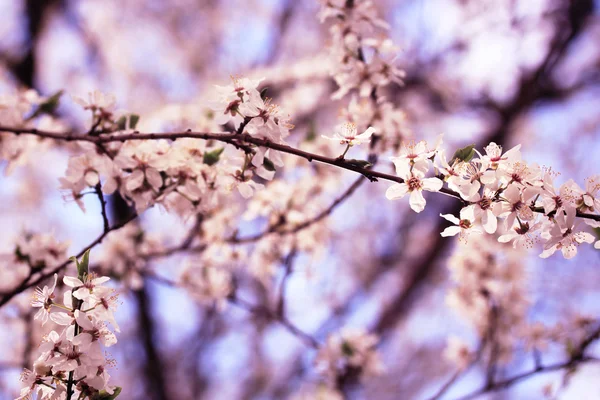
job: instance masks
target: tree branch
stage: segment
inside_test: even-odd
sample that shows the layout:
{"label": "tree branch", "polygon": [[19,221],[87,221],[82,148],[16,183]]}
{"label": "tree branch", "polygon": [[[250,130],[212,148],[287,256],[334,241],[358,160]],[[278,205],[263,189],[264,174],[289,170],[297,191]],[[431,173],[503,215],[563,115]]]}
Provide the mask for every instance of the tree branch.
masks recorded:
{"label": "tree branch", "polygon": [[[70,259],[44,273],[42,273],[36,278],[31,281],[34,271],[31,271],[29,275],[21,283],[18,287],[11,291],[3,294],[0,300],[0,307],[1,307],[10,301],[14,297],[29,288],[38,285],[43,281],[65,268],[72,263],[72,259]],[[128,223],[134,220],[138,214],[134,214],[120,224],[115,225],[104,232],[88,245],[79,252],[75,257],[78,259],[88,250],[94,247],[103,241],[104,238],[111,232],[119,229],[123,227]]]}
{"label": "tree branch", "polygon": [[[253,144],[300,157],[312,162],[316,161],[359,173],[373,182],[381,179],[398,183],[405,183],[404,179],[394,175],[372,170],[366,167],[362,167],[345,159],[334,158],[308,152],[283,144],[272,142],[268,140],[254,137],[248,134],[228,133],[194,132],[190,131],[169,133],[146,133],[112,134],[100,136],[89,136],[70,133],[62,133],[39,130],[34,128],[20,128],[0,126],[0,134],[7,132],[15,134],[30,134],[45,138],[67,141],[84,141],[99,144],[114,142],[123,142],[135,140],[148,140],[189,138],[209,140],[214,140],[234,145],[238,149],[245,143]],[[450,189],[443,187],[438,192],[465,202],[458,193]],[[577,217],[591,219],[600,222],[600,215],[589,214],[577,211]],[[535,212],[543,212],[534,207],[530,208]]]}

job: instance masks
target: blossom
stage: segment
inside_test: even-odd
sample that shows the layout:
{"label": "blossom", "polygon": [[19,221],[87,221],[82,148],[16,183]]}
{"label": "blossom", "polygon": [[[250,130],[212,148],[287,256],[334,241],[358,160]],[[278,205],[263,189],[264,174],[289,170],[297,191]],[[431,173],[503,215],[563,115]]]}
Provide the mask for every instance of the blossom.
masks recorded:
{"label": "blossom", "polygon": [[582,200],[586,207],[591,211],[600,211],[600,175],[595,175],[586,179],[586,191],[582,195]]}
{"label": "blossom", "polygon": [[63,279],[64,284],[70,287],[75,289],[72,296],[80,300],[85,300],[93,294],[96,286],[106,282],[111,279],[108,277],[97,277],[93,274],[88,274],[83,281],[78,278],[74,277],[65,276]]}
{"label": "blossom", "polygon": [[530,226],[529,222],[521,222],[515,221],[514,226],[504,234],[499,237],[498,240],[499,242],[504,243],[512,242],[514,248],[530,248],[534,245],[538,238],[533,234],[541,227],[541,223],[536,223]]}
{"label": "blossom", "polygon": [[504,190],[503,195],[504,200],[501,204],[501,209],[499,215],[505,218],[505,225],[508,230],[513,226],[515,219],[519,218],[522,221],[531,221],[534,217],[533,212],[527,203],[535,196],[535,191],[525,188],[523,189],[515,184],[510,184],[506,190]]}
{"label": "blossom", "polygon": [[474,208],[466,207],[460,210],[460,219],[451,214],[439,214],[442,217],[456,225],[448,227],[440,234],[444,237],[459,235],[459,240],[463,240],[466,241],[466,239],[470,233],[483,233],[475,224]]}
{"label": "blossom", "polygon": [[489,185],[493,184],[496,180],[496,175],[493,170],[489,170],[489,163],[483,159],[462,164],[461,179],[456,182],[457,190],[463,198],[470,201],[475,197],[480,190],[482,184]]}
{"label": "blossom", "polygon": [[118,302],[118,296],[113,289],[101,286],[96,286],[94,290],[94,295],[89,297],[84,301],[83,306],[84,309],[90,309],[89,314],[93,315],[97,319],[106,321],[112,324],[116,331],[120,333],[120,329],[114,317],[113,312],[116,310]]}
{"label": "blossom", "polygon": [[474,215],[476,219],[481,221],[483,227],[486,232],[491,234],[496,232],[497,226],[497,219],[496,215],[501,211],[501,205],[492,199],[493,195],[489,189],[485,187],[483,195],[476,193],[470,198],[473,204],[467,207],[473,208]]}
{"label": "blossom", "polygon": [[370,334],[363,329],[343,328],[340,332],[332,334],[327,338],[327,342],[319,351],[315,360],[316,368],[330,380],[335,381],[336,377],[342,376],[349,367],[360,368],[361,376],[373,376],[378,375],[383,372],[383,365],[378,354],[375,349],[378,339],[376,335]]}
{"label": "blossom", "polygon": [[224,267],[212,265],[204,265],[198,268],[193,262],[187,265],[180,278],[181,281],[185,287],[189,288],[194,297],[203,303],[215,303],[220,308],[224,307],[227,299],[233,290],[232,274]]}
{"label": "blossom", "polygon": [[72,96],[73,101],[82,106],[86,110],[90,110],[94,111],[98,110],[104,114],[110,114],[114,109],[116,105],[116,100],[113,94],[106,94],[98,90],[88,93],[88,101],[87,101],[80,97],[76,96]]}
{"label": "blossom", "polygon": [[336,126],[333,137],[322,135],[323,138],[334,141],[338,141],[342,144],[347,144],[350,146],[358,145],[369,142],[374,132],[375,134],[375,128],[371,127],[367,128],[363,133],[357,135],[357,128],[355,124],[350,122]]}
{"label": "blossom", "polygon": [[432,192],[437,192],[442,188],[443,182],[437,178],[423,178],[424,174],[417,170],[401,176],[404,180],[404,183],[397,183],[389,187],[386,192],[387,199],[392,200],[403,198],[408,193],[410,193],[410,198],[409,203],[411,207],[415,212],[419,213],[425,209],[426,201],[421,192],[425,190]]}
{"label": "blossom", "polygon": [[466,344],[463,340],[455,336],[449,336],[447,340],[447,344],[444,353],[444,358],[449,361],[457,365],[460,370],[463,370],[467,368],[473,359],[473,353]]}
{"label": "blossom", "polygon": [[55,237],[51,234],[26,234],[18,240],[16,251],[29,265],[35,268],[42,268],[54,266],[63,261],[66,257],[66,252],[70,244],[68,241],[62,242],[57,241]]}
{"label": "blossom", "polygon": [[409,171],[418,171],[422,173],[426,173],[429,167],[429,159],[435,154],[435,150],[429,149],[426,141],[421,141],[417,143],[410,142],[403,145],[398,156],[394,157],[390,157],[395,166],[398,175],[404,175]]}
{"label": "blossom", "polygon": [[94,187],[100,183],[101,176],[105,177],[105,183],[102,188],[105,194],[112,194],[116,188],[118,176],[114,172],[115,167],[111,159],[104,155],[100,155],[94,152],[88,152],[79,156],[71,157],[69,160],[67,170],[64,178],[59,178],[61,185],[61,189],[71,191],[74,198],[87,187]]}
{"label": "blossom", "polygon": [[211,107],[215,112],[215,123],[223,125],[231,121],[236,129],[244,121],[244,116],[240,112],[240,108],[241,104],[248,100],[251,92],[259,95],[257,88],[260,83],[264,78],[259,79],[241,78],[231,76],[232,85],[222,86],[215,85],[216,91],[216,97],[211,103]]}
{"label": "blossom", "polygon": [[513,163],[517,161],[521,160],[520,148],[521,146],[520,144],[512,148],[503,154],[502,151],[502,147],[493,142],[484,148],[486,155],[482,155],[476,150],[479,155],[481,159],[486,161],[492,169],[497,170],[495,169],[506,167],[509,163]]}
{"label": "blossom", "polygon": [[452,165],[448,163],[445,150],[440,150],[436,159],[438,164],[437,166],[441,174],[444,175],[444,180],[447,182],[448,186],[451,190],[458,191],[459,189],[458,185],[461,183],[462,166],[461,166],[464,162],[457,158],[452,161]]}
{"label": "blossom", "polygon": [[85,349],[91,345],[94,341],[100,341],[105,347],[109,347],[117,342],[116,336],[109,330],[105,327],[101,320],[89,317],[86,313],[81,312],[80,310],[75,310],[75,318],[80,328],[80,333],[72,339],[72,343],[82,349]]}
{"label": "blossom", "polygon": [[567,259],[573,258],[577,252],[577,246],[582,243],[594,243],[594,238],[591,234],[586,232],[576,231],[580,221],[575,222],[576,212],[575,208],[568,208],[563,212],[558,212],[554,218],[554,222],[549,229],[542,234],[548,240],[544,245],[544,250],[540,256],[542,258],[546,258],[550,256],[560,249],[564,257]]}
{"label": "blossom", "polygon": [[31,305],[35,308],[40,308],[40,310],[35,314],[34,319],[42,319],[42,326],[47,322],[49,315],[50,308],[52,307],[54,297],[54,291],[56,286],[58,275],[54,273],[54,282],[51,287],[45,286],[41,289],[37,287],[32,297]]}
{"label": "blossom", "polygon": [[[106,326],[101,316],[107,313],[95,312],[96,306],[87,308],[93,295],[78,297],[86,297],[85,301],[73,302],[74,293],[69,290],[64,293],[62,306],[52,296],[57,280],[57,275],[51,289],[46,288],[38,292],[48,300],[42,303],[55,305],[66,312],[53,312],[49,317],[63,328],[58,332],[54,330],[45,335],[39,347],[39,357],[33,362],[33,371],[25,370],[22,375],[23,386],[19,399],[27,399],[36,394],[38,399],[55,400],[63,399],[67,388],[73,383],[74,398],[96,398],[103,391],[114,393],[113,388],[108,385],[110,376],[105,367],[114,362],[105,358],[101,346],[108,347],[116,343],[116,337]],[[102,290],[99,284],[109,279],[104,277],[96,278],[91,273],[83,282],[78,277],[64,276],[63,281],[68,286],[77,288],[76,293],[81,290],[83,295],[94,286],[94,295]],[[43,302],[41,297],[33,306],[37,307]]]}

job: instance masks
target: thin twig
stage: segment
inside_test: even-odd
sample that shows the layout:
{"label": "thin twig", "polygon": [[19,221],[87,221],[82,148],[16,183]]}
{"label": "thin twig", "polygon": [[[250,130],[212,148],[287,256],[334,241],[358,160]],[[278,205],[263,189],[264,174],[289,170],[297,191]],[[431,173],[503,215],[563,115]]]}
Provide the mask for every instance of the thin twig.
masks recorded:
{"label": "thin twig", "polygon": [[95,187],[95,191],[97,195],[101,205],[101,211],[103,222],[103,226],[104,232],[108,232],[110,228],[110,226],[107,213],[106,205],[106,201],[103,194],[101,185],[99,182]]}
{"label": "thin twig", "polygon": [[[67,267],[72,261],[72,259],[68,259],[61,264],[40,275],[35,279],[31,280],[32,274],[25,278],[18,287],[7,293],[3,294],[0,300],[0,307],[1,307],[10,301],[14,297],[29,288],[35,286]],[[120,229],[136,218],[138,214],[134,214],[127,219],[120,223],[109,228],[108,231],[104,232],[93,241],[81,250],[75,257],[79,259],[86,251],[94,247],[103,241],[104,238],[111,232]]]}
{"label": "thin twig", "polygon": [[284,274],[281,280],[278,293],[278,299],[276,305],[276,315],[283,317],[285,314],[285,296],[286,284],[288,279],[292,272],[293,268],[293,262],[295,258],[296,254],[296,250],[294,247],[285,259],[284,266],[285,267]]}
{"label": "thin twig", "polygon": [[[298,328],[285,317],[275,312],[264,306],[254,305],[232,294],[227,298],[230,303],[253,314],[261,316],[280,323],[283,326],[291,333],[295,336],[299,338],[311,347],[316,349],[320,346],[318,341],[314,337]],[[165,277],[161,276],[150,270],[138,271],[144,275],[164,285],[176,288],[181,288],[182,286],[177,282]]]}

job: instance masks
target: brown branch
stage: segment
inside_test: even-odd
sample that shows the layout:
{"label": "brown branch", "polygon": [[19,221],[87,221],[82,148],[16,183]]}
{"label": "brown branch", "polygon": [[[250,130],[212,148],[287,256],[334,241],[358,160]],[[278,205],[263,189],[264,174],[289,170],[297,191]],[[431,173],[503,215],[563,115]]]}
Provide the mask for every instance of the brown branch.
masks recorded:
{"label": "brown branch", "polygon": [[[276,224],[271,226],[266,230],[257,234],[239,238],[235,235],[225,239],[223,242],[233,244],[243,244],[252,243],[260,240],[271,234],[275,234],[284,235],[297,233],[307,228],[320,221],[331,214],[337,207],[352,195],[365,180],[365,176],[361,176],[345,191],[338,197],[325,209],[315,216],[293,227],[285,229],[277,229],[281,225]],[[165,257],[181,252],[186,251],[196,253],[202,253],[208,245],[202,244],[192,247],[189,235],[180,245],[162,250],[143,255],[147,259]],[[191,235],[199,228],[195,227],[190,232]]]}
{"label": "brown branch", "polygon": [[[14,297],[29,288],[38,285],[43,281],[62,270],[72,263],[72,259],[70,259],[44,273],[42,273],[36,278],[31,281],[34,271],[31,271],[29,275],[25,278],[17,288],[7,293],[2,294],[2,298],[0,300],[0,307],[1,307],[10,301]],[[104,238],[111,232],[119,229],[123,227],[128,223],[134,220],[138,214],[134,214],[126,220],[119,224],[110,227],[109,230],[104,232],[93,241],[81,250],[75,257],[78,259],[88,250],[94,247],[103,241]]]}
{"label": "brown branch", "polygon": [[498,391],[508,388],[514,384],[540,373],[555,371],[565,369],[573,369],[579,364],[592,361],[599,361],[597,358],[588,356],[584,354],[588,347],[594,342],[600,338],[600,325],[595,330],[590,333],[572,353],[570,358],[565,362],[548,365],[542,365],[541,361],[536,361],[536,364],[532,370],[519,374],[501,381],[493,382],[488,381],[483,387],[471,393],[461,397],[455,400],[468,400],[473,399],[485,393]]}
{"label": "brown branch", "polygon": [[103,229],[105,233],[109,231],[110,227],[110,226],[107,214],[106,205],[107,204],[102,191],[101,185],[99,182],[95,187],[95,191],[97,195],[101,205],[101,211],[103,222]]}
{"label": "brown branch", "polygon": [[[148,140],[189,138],[209,140],[214,140],[234,145],[237,148],[242,148],[244,143],[248,143],[304,158],[310,162],[315,161],[359,173],[371,181],[377,181],[381,179],[398,183],[405,183],[404,179],[394,175],[372,170],[368,168],[359,166],[342,158],[334,158],[308,152],[283,144],[272,142],[268,140],[254,137],[248,134],[228,133],[194,132],[190,131],[169,133],[143,133],[117,134],[110,134],[96,137],[69,133],[62,133],[39,130],[34,128],[20,128],[0,126],[0,134],[6,132],[17,134],[30,134],[45,138],[68,141],[84,141],[99,144],[114,142],[122,142],[136,140]],[[443,187],[438,192],[458,199],[466,203],[456,191]],[[600,215],[584,213],[577,211],[577,217],[600,221]],[[542,212],[534,207],[531,207],[534,212]]]}
{"label": "brown branch", "polygon": [[151,315],[152,305],[152,299],[145,283],[140,289],[133,292],[138,304],[138,327],[146,358],[144,365],[147,392],[153,395],[147,398],[159,400],[168,400],[165,372],[165,368],[156,345],[156,329],[155,322]]}
{"label": "brown branch", "polygon": [[519,374],[505,380],[499,381],[490,386],[485,386],[474,392],[456,399],[457,400],[470,400],[489,392],[493,392],[505,389],[520,381],[524,380],[538,374],[571,368],[581,363],[593,361],[599,361],[595,358],[591,357],[582,357],[582,358],[574,361],[570,360],[566,362],[537,367],[532,370]]}
{"label": "brown branch", "polygon": [[[299,338],[308,345],[316,349],[320,346],[318,341],[315,338],[298,328],[285,317],[275,312],[264,306],[257,305],[253,305],[233,294],[227,298],[230,303],[251,313],[258,316],[264,317],[270,320],[278,322],[286,328],[290,333]],[[149,270],[139,271],[139,272],[144,275],[162,284],[172,287],[182,288],[180,284],[177,282],[161,276]]]}
{"label": "brown branch", "polygon": [[255,306],[233,295],[229,297],[231,303],[254,314],[259,315],[278,322],[286,328],[291,333],[302,340],[308,345],[316,349],[320,347],[319,343],[315,338],[301,330],[289,321],[287,318],[276,313],[263,306]]}
{"label": "brown branch", "polygon": [[285,267],[284,274],[280,283],[277,303],[276,304],[276,315],[283,317],[285,314],[285,296],[286,284],[289,277],[293,271],[293,262],[296,256],[296,249],[292,249],[285,259],[284,265]]}

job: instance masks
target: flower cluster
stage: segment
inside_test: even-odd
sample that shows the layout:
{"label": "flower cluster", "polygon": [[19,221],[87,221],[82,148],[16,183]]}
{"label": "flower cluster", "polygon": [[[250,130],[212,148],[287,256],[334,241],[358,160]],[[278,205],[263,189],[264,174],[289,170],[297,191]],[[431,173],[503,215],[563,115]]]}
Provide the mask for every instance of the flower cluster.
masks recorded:
{"label": "flower cluster", "polygon": [[201,256],[189,259],[185,264],[180,275],[179,280],[181,286],[188,290],[191,296],[202,304],[213,305],[220,309],[224,309],[228,298],[234,291],[234,278],[233,274],[239,266],[245,255],[240,251],[229,246],[213,245],[204,250]]}
{"label": "flower cluster", "polygon": [[[47,129],[55,127],[57,124],[52,118],[39,112],[40,106],[48,99],[42,98],[35,90],[31,89],[11,94],[6,94],[0,95],[0,125],[14,127],[32,127],[36,126],[40,129]],[[25,164],[31,155],[47,146],[49,142],[34,136],[20,136],[4,132],[0,137],[0,162],[4,161],[8,164],[4,174],[9,175],[16,166]],[[39,116],[38,121],[33,120]]]}
{"label": "flower cluster", "polygon": [[[261,147],[253,148],[211,143],[198,139],[185,138],[174,141],[162,140],[128,141],[124,143],[112,142],[104,146],[90,148],[84,153],[71,158],[65,176],[61,180],[61,188],[83,208],[82,198],[86,188],[101,188],[104,194],[111,194],[117,191],[140,212],[157,203],[185,217],[210,209],[218,203],[219,196],[237,188],[243,197],[247,198],[264,186],[253,179],[255,175],[264,180],[272,180],[277,166],[283,166],[280,153]],[[211,103],[212,110],[203,127],[210,131],[217,131],[219,126],[231,124],[238,133],[244,133],[276,143],[283,143],[292,126],[271,101],[263,98],[257,88],[261,80],[233,79],[231,86],[217,86],[216,100]],[[128,134],[131,130],[125,129],[112,117],[112,101],[106,100],[107,96],[95,91],[88,102],[80,101],[84,108],[93,112],[94,118],[111,123],[109,132],[116,134]],[[99,135],[108,132],[100,131]]]}
{"label": "flower cluster", "polygon": [[[364,0],[350,2],[343,0],[325,1],[319,15],[321,22],[330,19],[335,21],[330,30],[333,38],[332,53],[336,70],[334,77],[340,87],[333,97],[340,98],[353,89],[358,89],[361,97],[369,97],[374,87],[387,85],[391,81],[401,83],[404,76],[404,72],[396,68],[393,63],[397,49],[389,38],[380,39],[374,34],[378,31],[390,29],[388,24],[377,16],[377,12],[372,1]],[[365,58],[368,54],[371,58],[368,63]]]}
{"label": "flower cluster", "polygon": [[324,377],[329,385],[336,387],[342,381],[346,379],[352,379],[380,375],[383,371],[383,365],[379,355],[375,349],[378,339],[375,335],[367,333],[364,329],[355,329],[345,328],[338,332],[329,336],[325,345],[320,348],[315,360],[316,368]]}
{"label": "flower cluster", "polygon": [[63,283],[71,289],[64,292],[62,303],[58,301],[55,293],[58,276],[54,274],[54,281],[51,287],[38,288],[33,295],[32,306],[39,309],[35,316],[36,320],[41,320],[43,325],[52,320],[60,329],[48,332],[39,348],[40,355],[33,364],[33,370],[25,370],[22,375],[23,386],[18,399],[28,399],[35,395],[40,399],[57,399],[66,398],[91,399],[103,394],[118,394],[119,389],[109,385],[110,376],[106,368],[115,362],[106,358],[103,353],[103,347],[109,347],[118,342],[113,332],[107,327],[106,322],[110,323],[116,331],[120,330],[113,316],[117,303],[117,297],[112,289],[102,286],[110,278],[97,276],[87,272],[87,253],[81,264],[78,262],[79,277],[64,276]]}
{"label": "flower cluster", "polygon": [[[555,173],[551,170],[542,168],[535,164],[529,164],[522,160],[519,145],[506,152],[494,142],[485,147],[485,154],[481,154],[471,146],[460,149],[449,161],[439,139],[431,150],[424,141],[404,145],[398,157],[392,158],[398,174],[405,182],[392,185],[386,193],[387,199],[401,198],[410,193],[410,205],[414,211],[421,212],[426,204],[421,192],[425,190],[436,192],[442,190],[444,181],[447,186],[445,192],[459,198],[467,204],[460,212],[460,216],[441,215],[455,225],[443,230],[442,236],[457,236],[464,241],[471,234],[505,232],[497,239],[504,243],[511,243],[516,248],[532,247],[535,242],[544,239],[543,250],[540,256],[545,258],[560,250],[566,259],[574,257],[580,244],[595,242],[591,234],[580,230],[582,221],[593,227],[599,227],[600,223],[592,219],[576,219],[577,212],[599,215],[598,200],[600,196],[600,174],[587,179],[585,189],[580,188],[572,179],[557,188],[554,184]],[[433,165],[436,177],[424,178]],[[504,219],[504,223],[500,230],[498,221]]]}
{"label": "flower cluster", "polygon": [[8,254],[0,254],[0,269],[11,272],[3,274],[3,278],[0,284],[0,291],[13,287],[28,276],[34,273],[43,272],[60,264],[66,259],[66,252],[70,244],[69,242],[59,242],[52,234],[44,234],[25,232],[18,239],[14,245],[13,251]]}
{"label": "flower cluster", "polygon": [[332,76],[340,88],[332,95],[332,99],[339,99],[356,90],[358,97],[353,95],[347,109],[343,110],[342,118],[360,127],[374,127],[372,131],[367,130],[363,136],[356,136],[356,129],[352,135],[346,134],[348,128],[338,129],[335,138],[351,145],[355,144],[352,139],[357,139],[358,145],[370,137],[372,132],[377,132],[377,142],[382,143],[382,150],[395,146],[407,132],[404,114],[382,96],[378,90],[392,83],[401,84],[406,73],[395,66],[395,59],[398,49],[385,33],[389,28],[388,24],[380,18],[372,1],[368,0],[352,1],[337,0],[333,1],[323,1],[319,15],[321,22],[331,21],[330,33],[332,37],[331,52]]}
{"label": "flower cluster", "polygon": [[[526,324],[526,317],[529,306],[529,301],[526,295],[525,279],[525,268],[522,262],[522,251],[498,242],[490,235],[480,235],[460,245],[449,260],[451,276],[456,285],[447,295],[447,304],[472,324],[480,336],[496,346],[495,361],[508,362],[518,341],[522,337]],[[450,337],[445,354],[447,358],[454,362],[460,369],[464,369],[474,358],[473,352],[457,338]]]}

